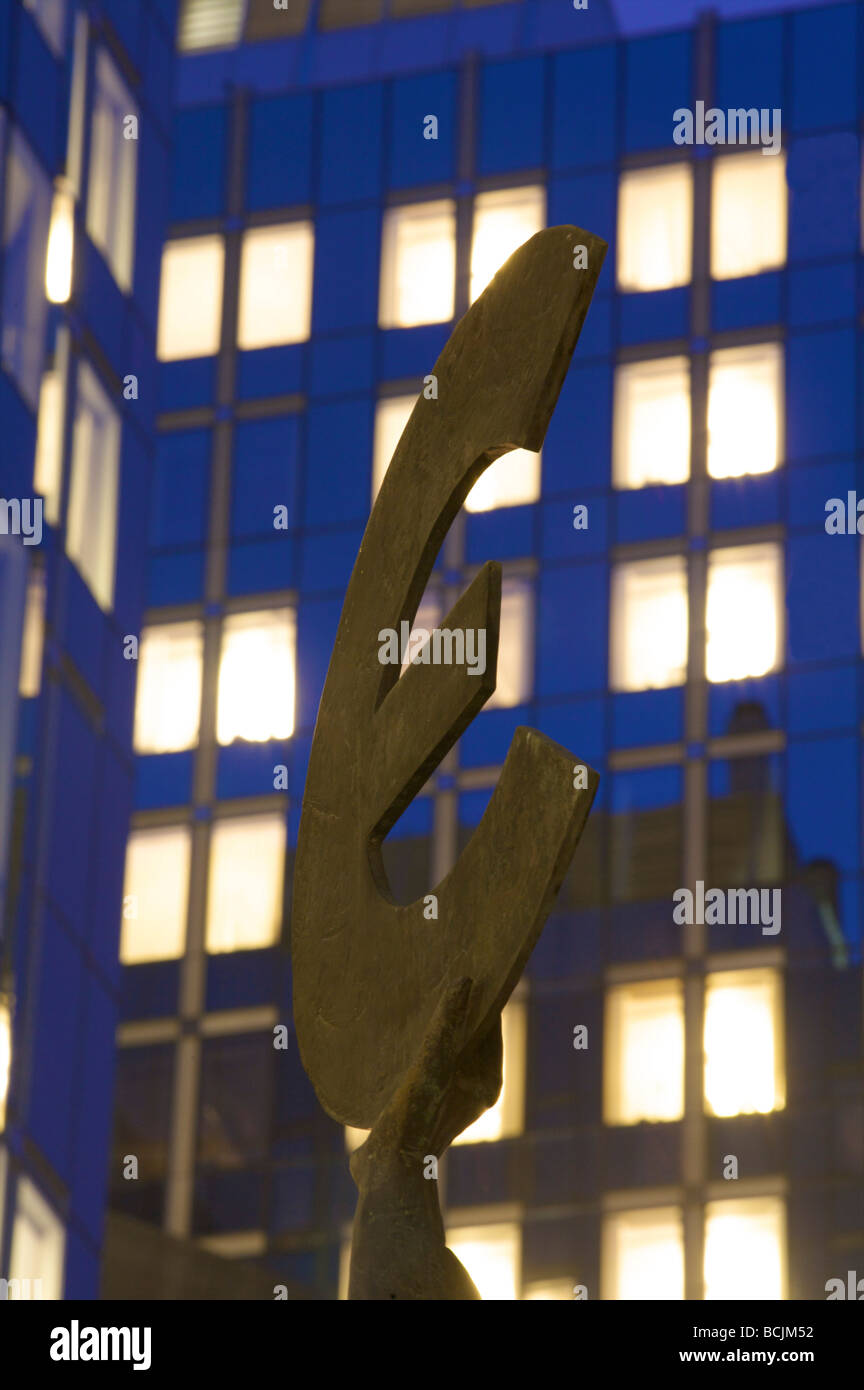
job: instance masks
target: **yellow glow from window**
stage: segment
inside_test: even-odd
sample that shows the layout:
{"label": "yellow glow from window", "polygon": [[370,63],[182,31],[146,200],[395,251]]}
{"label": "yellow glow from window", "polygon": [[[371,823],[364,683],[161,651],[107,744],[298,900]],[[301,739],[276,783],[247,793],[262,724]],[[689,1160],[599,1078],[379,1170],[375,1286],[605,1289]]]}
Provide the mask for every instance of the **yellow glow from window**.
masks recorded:
{"label": "yellow glow from window", "polygon": [[87,230],[94,243],[103,253],[119,286],[127,292],[131,287],[134,256],[138,139],[126,138],[126,120],[131,116],[138,120],[138,113],[131,94],[106,50],[99,48],[94,75],[87,212]]}
{"label": "yellow glow from window", "polygon": [[206,938],[208,953],[219,953],[270,947],[279,940],[282,918],[286,827],[282,815],[256,815],[247,817],[218,820],[214,823],[211,839]]}
{"label": "yellow glow from window", "polygon": [[74,198],[68,190],[58,187],[54,194],[47,247],[45,283],[46,295],[49,301],[56,304],[62,304],[68,301],[71,293],[74,245]]}
{"label": "yellow glow from window", "polygon": [[691,429],[689,365],[683,356],[623,364],[616,370],[615,379],[613,464],[613,484],[619,488],[637,488],[659,484],[677,484],[687,481],[690,471],[690,441]]}
{"label": "yellow glow from window", "polygon": [[496,689],[486,704],[485,709],[512,707],[522,703],[530,697],[533,684],[533,601],[531,584],[516,577],[503,580],[502,590],[497,677]]}
{"label": "yellow glow from window", "polygon": [[221,327],[224,260],[224,244],[221,236],[209,235],[179,240],[165,244],[162,258],[157,350],[159,361],[169,361],[213,355],[219,350]]}
{"label": "yellow glow from window", "polygon": [[63,1277],[65,1254],[65,1230],[58,1217],[29,1178],[23,1175],[18,1177],[9,1267],[9,1280],[30,1281],[31,1297],[33,1280],[41,1280],[41,1297],[46,1300],[61,1300],[63,1291]]}
{"label": "yellow glow from window", "polygon": [[558,1301],[569,1300],[573,1298],[574,1281],[568,1278],[564,1278],[533,1283],[526,1286],[523,1293],[523,1301]]}
{"label": "yellow glow from window", "polygon": [[763,344],[750,347],[727,349],[712,353],[710,365],[708,417],[708,472],[711,477],[724,478],[765,473],[776,469],[780,461],[780,440],[782,389],[782,351],[779,344]]}
{"label": "yellow glow from window", "polygon": [[295,706],[295,615],[289,608],[230,615],[224,622],[218,689],[217,740],[223,746],[240,739],[252,742],[287,739],[293,734]]}
{"label": "yellow glow from window", "polygon": [[183,0],[179,23],[177,46],[181,52],[194,52],[210,48],[227,47],[238,43],[241,37],[245,5],[243,0]]}
{"label": "yellow glow from window", "polygon": [[67,550],[100,606],[106,611],[113,605],[117,544],[117,508],[121,428],[120,417],[96,375],[86,362],[81,361],[78,368],[77,389],[67,524]]}
{"label": "yellow glow from window", "polygon": [[781,1020],[782,999],[779,974],[773,969],[749,969],[735,972],[718,972],[709,976],[706,985],[704,1032],[704,1082],[706,1106],[714,1115],[725,1116],[753,1113],[767,1113],[784,1107],[785,1097]]}
{"label": "yellow glow from window", "polygon": [[[529,504],[538,500],[540,495],[541,454],[517,448],[502,456],[490,465],[473,486],[465,502],[466,511],[476,513],[502,507]],[[416,396],[383,397],[376,406],[373,454],[373,483],[372,498],[374,502],[393,455],[417,400]]]}
{"label": "yellow glow from window", "polygon": [[704,1301],[725,1300],[781,1300],[785,1298],[785,1208],[780,1197],[756,1197],[729,1201],[724,1200],[709,1203],[706,1208],[704,1264]]}
{"label": "yellow glow from window", "polygon": [[523,243],[543,228],[545,220],[545,193],[542,186],[491,191],[478,194],[475,200],[470,275],[470,302],[474,302],[484,290],[498,270]]}
{"label": "yellow glow from window", "polygon": [[[5,1001],[0,1000],[0,1133],[5,1129],[6,1119],[6,1110],[11,1069],[11,1012]],[[0,1202],[5,1194],[0,1186]]]}
{"label": "yellow glow from window", "polygon": [[185,750],[194,746],[198,740],[202,682],[203,628],[199,621],[144,628],[140,642],[134,740],[135,750],[140,753],[161,753]]}
{"label": "yellow glow from window", "polygon": [[764,272],[783,265],[786,259],[787,207],[786,157],[784,153],[768,157],[757,151],[716,157],[713,161],[712,182],[711,273],[714,279],[738,278]]}
{"label": "yellow glow from window", "polygon": [[465,1267],[483,1300],[517,1300],[518,1267],[521,1259],[521,1239],[519,1226],[511,1222],[469,1227],[452,1227],[447,1232],[447,1245]]}
{"label": "yellow glow from window", "polygon": [[383,231],[379,316],[381,328],[406,327],[451,320],[454,312],[455,277],[455,206],[451,199],[392,208],[385,213]]}
{"label": "yellow glow from window", "polygon": [[40,569],[33,569],[29,575],[27,587],[19,679],[19,695],[23,698],[35,698],[40,692],[44,640],[45,584],[44,572]]}
{"label": "yellow glow from window", "polygon": [[473,514],[503,507],[529,504],[538,500],[540,493],[540,454],[523,449],[515,449],[502,456],[490,465],[473,486],[465,502],[465,509]]}
{"label": "yellow glow from window", "polygon": [[709,555],[706,623],[707,631],[706,669],[709,682],[720,682],[761,676],[777,668],[780,655],[781,620],[781,552],[777,544],[716,549]]}
{"label": "yellow glow from window", "polygon": [[617,1213],[608,1215],[604,1224],[602,1288],[604,1301],[682,1300],[684,1296],[684,1263],[682,1219],[678,1207],[667,1207]]}
{"label": "yellow glow from window", "polygon": [[611,683],[614,690],[658,689],[683,683],[687,667],[688,611],[686,564],[682,556],[624,563],[613,568],[611,630]]}
{"label": "yellow glow from window", "polygon": [[488,1109],[453,1141],[455,1145],[494,1141],[522,1133],[524,1125],[524,1109],[526,1022],[525,1004],[523,1000],[510,1000],[502,1012],[503,1078],[501,1091],[496,1104]]}
{"label": "yellow glow from window", "polygon": [[364,1143],[370,1131],[352,1126],[345,1126],[345,1138],[346,1150],[349,1154],[352,1153]]}
{"label": "yellow glow from window", "polygon": [[52,524],[57,524],[59,517],[63,454],[63,430],[65,402],[64,377],[60,369],[54,368],[43,373],[40,393],[37,432],[37,442],[34,469],[34,488],[43,496],[46,519]]}
{"label": "yellow glow from window", "polygon": [[377,404],[375,418],[375,426],[373,452],[373,487],[372,498],[374,502],[402,434],[416,402],[416,396],[383,397]]}
{"label": "yellow glow from window", "polygon": [[617,276],[619,289],[623,291],[656,291],[686,284],[691,278],[693,204],[693,182],[691,166],[685,162],[652,168],[629,170],[622,174],[619,186]]}
{"label": "yellow glow from window", "polygon": [[120,959],[123,964],[136,964],[148,961],[177,959],[184,953],[191,852],[190,831],[185,825],[134,830],[128,839],[124,883]]}
{"label": "yellow glow from window", "polygon": [[604,1053],[604,1119],[607,1124],[633,1124],[645,1121],[673,1121],[682,1118],[684,1102],[684,1015],[682,986],[679,980],[641,982],[613,987],[607,992]]}
{"label": "yellow glow from window", "polygon": [[244,233],[242,245],[238,315],[238,348],[253,349],[304,341],[309,335],[311,315],[314,236],[311,222],[298,222],[285,225],[250,228]]}

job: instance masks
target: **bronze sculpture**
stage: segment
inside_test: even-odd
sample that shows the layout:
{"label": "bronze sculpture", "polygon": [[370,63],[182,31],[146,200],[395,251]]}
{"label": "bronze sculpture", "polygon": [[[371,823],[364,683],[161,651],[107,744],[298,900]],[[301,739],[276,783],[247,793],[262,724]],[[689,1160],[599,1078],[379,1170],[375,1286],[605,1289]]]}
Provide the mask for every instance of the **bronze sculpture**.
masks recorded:
{"label": "bronze sculpture", "polygon": [[398,666],[380,664],[378,633],[413,619],[444,536],[479,474],[510,448],[540,449],[602,266],[606,242],[573,226],[539,232],[514,253],[456,327],[434,368],[438,399],[421,395],[397,447],[371,514],[351,578],[320,706],[309,764],[296,859],[292,932],[296,1028],[303,1062],[325,1109],[338,1121],[372,1131],[350,1163],[359,1191],[349,1297],[359,1299],[456,1299],[480,1297],[465,1270],[446,1246],[436,1184],[424,1178],[424,1166],[495,1100],[501,1085],[501,1010],[518,980],[563,880],[590,809],[599,778],[591,769],[574,779],[574,756],[536,731],[519,727],[483,820],[455,866],[435,890],[437,918],[424,916],[423,900],[399,907],[390,894],[380,852],[385,836],[496,687],[501,566],[486,564],[441,624],[450,630],[484,629],[488,638],[486,672],[471,676],[462,665],[409,665],[400,680]]}

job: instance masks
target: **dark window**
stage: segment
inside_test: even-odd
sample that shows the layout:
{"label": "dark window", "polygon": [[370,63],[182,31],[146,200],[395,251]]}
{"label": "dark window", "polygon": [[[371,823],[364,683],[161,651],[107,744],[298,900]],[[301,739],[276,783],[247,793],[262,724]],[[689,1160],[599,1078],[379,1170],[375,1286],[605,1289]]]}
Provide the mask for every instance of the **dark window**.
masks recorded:
{"label": "dark window", "polygon": [[[173,1043],[119,1049],[117,1055],[113,1149],[110,1174],[111,1201],[115,1208],[129,1215],[155,1223],[161,1223],[170,1138],[175,1048]],[[124,1176],[130,1157],[137,1158],[137,1177]]]}

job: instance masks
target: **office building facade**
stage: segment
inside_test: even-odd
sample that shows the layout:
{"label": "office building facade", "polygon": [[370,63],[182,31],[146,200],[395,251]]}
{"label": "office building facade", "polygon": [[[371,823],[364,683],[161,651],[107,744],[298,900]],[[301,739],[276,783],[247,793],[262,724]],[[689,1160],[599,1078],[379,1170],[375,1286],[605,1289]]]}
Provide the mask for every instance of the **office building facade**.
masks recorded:
{"label": "office building facade", "polygon": [[0,326],[0,924],[0,1286],[4,1298],[97,1297],[107,1189],[119,982],[119,907],[134,776],[131,736],[136,674],[134,646],[142,623],[147,536],[138,521],[149,505],[156,414],[155,321],[165,214],[176,16],[172,0],[76,4],[68,0],[5,0],[0,7]]}
{"label": "office building facade", "polygon": [[321,1299],[342,1291],[353,1200],[344,1133],[319,1108],[290,1032],[290,874],[312,729],[348,577],[391,450],[453,326],[509,253],[543,225],[576,224],[606,238],[611,250],[540,456],[505,455],[480,479],[446,541],[417,617],[431,629],[489,557],[504,563],[499,690],[389,836],[384,853],[394,897],[406,902],[433,889],[479,822],[517,724],[538,728],[601,771],[601,792],[560,900],[505,1017],[505,1084],[500,1101],[448,1154],[440,1179],[449,1238],[487,1297],[824,1298],[826,1281],[864,1265],[864,1113],[861,1100],[860,542],[854,527],[825,526],[860,476],[862,14],[850,4],[622,39],[607,5],[407,3],[182,6],[170,211],[158,309],[159,434],[135,720],[136,788],[122,905],[123,1021],[119,1029],[112,1199],[119,1209],[226,1256],[257,1261]]}

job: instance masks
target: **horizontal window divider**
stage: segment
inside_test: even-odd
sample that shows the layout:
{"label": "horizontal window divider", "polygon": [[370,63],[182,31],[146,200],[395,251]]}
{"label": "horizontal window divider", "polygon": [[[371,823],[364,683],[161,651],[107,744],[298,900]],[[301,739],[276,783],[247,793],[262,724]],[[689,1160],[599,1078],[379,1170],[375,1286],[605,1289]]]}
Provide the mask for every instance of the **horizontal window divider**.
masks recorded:
{"label": "horizontal window divider", "polygon": [[[684,762],[686,758],[686,746],[684,741],[670,744],[628,749],[617,749],[609,752],[608,764],[610,772],[652,767]],[[623,693],[645,694],[649,692],[616,692]],[[683,687],[667,687],[668,690]]]}
{"label": "horizontal window divider", "polygon": [[[607,1213],[634,1210],[646,1210],[652,1207],[682,1206],[685,1199],[685,1188],[680,1185],[653,1188],[643,1187],[605,1191],[601,1197],[602,1212]],[[682,1121],[671,1121],[670,1124],[680,1124]]]}
{"label": "horizontal window divider", "polygon": [[160,1019],[139,1020],[120,1023],[117,1028],[116,1039],[118,1047],[124,1048],[138,1047],[162,1043],[170,1043],[176,1041],[181,1035],[180,1021],[175,1018],[158,1018]]}
{"label": "horizontal window divider", "polygon": [[222,1011],[206,1014],[200,1019],[199,1030],[202,1037],[210,1037],[225,1036],[250,1032],[268,1031],[280,1022],[279,1009],[274,1005],[263,1005],[255,1007]]}

